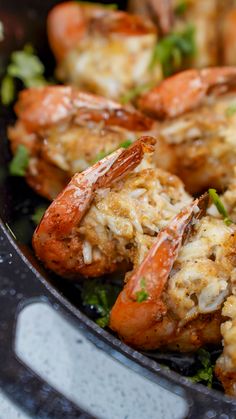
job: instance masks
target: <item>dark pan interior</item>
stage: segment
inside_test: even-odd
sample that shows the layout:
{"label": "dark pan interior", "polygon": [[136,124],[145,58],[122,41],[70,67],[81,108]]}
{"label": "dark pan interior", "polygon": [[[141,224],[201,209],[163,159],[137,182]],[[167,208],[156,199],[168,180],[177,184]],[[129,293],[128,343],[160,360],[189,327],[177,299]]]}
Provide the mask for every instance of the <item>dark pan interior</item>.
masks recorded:
{"label": "dark pan interior", "polygon": [[[35,208],[42,204],[47,202],[38,196],[28,187],[23,178],[8,176],[8,165],[11,158],[11,154],[8,146],[7,135],[7,126],[14,121],[14,113],[12,108],[0,107],[0,216],[6,225],[15,235],[20,248],[30,259],[38,270],[42,273],[42,268],[38,263],[33,254],[31,248],[31,238],[35,226],[31,218]],[[46,65],[48,75],[52,75],[55,63],[48,47],[45,26],[46,16],[50,8],[59,1],[52,0],[48,1],[36,0],[27,0],[19,2],[18,0],[1,0],[0,7],[0,14],[5,30],[5,36],[4,40],[1,44],[0,57],[0,77],[2,77],[11,52],[22,47],[27,42],[32,43],[36,49],[39,56]],[[166,363],[179,372],[188,375],[192,373],[196,365],[196,360],[195,355],[178,355],[154,354],[151,356],[161,362]],[[43,273],[47,280],[77,307],[81,307],[80,291],[73,285],[44,271]],[[120,7],[125,7],[125,1],[118,2]],[[213,358],[218,354],[214,347]],[[219,388],[219,384],[216,381],[215,388]]]}

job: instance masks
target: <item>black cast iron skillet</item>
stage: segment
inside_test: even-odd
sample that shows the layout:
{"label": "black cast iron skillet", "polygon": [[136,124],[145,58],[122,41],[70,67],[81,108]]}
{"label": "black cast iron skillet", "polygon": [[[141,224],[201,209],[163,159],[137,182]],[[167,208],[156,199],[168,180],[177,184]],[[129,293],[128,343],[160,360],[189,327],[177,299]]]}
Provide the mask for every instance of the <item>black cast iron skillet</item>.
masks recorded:
{"label": "black cast iron skillet", "polygon": [[[21,243],[29,243],[33,228],[29,215],[34,207],[42,200],[33,194],[22,179],[9,178],[7,174],[7,167],[10,157],[6,135],[6,126],[13,121],[13,111],[1,106],[0,113],[0,297],[0,385],[3,391],[14,401],[34,417],[55,419],[90,418],[92,417],[62,395],[39,377],[17,357],[14,351],[15,332],[16,322],[19,312],[27,305],[37,301],[42,301],[48,303],[56,310],[62,313],[82,331],[94,344],[126,365],[144,376],[186,399],[189,407],[188,418],[219,418],[224,419],[236,417],[236,401],[204,386],[194,384],[176,372],[164,368],[154,361],[127,346],[111,334],[99,327],[78,309],[76,292],[73,286],[50,276],[39,266],[28,246]],[[37,49],[43,61],[48,63],[48,72],[52,71],[54,63],[46,42],[45,19],[48,11],[56,1],[50,0],[0,0],[0,20],[4,23],[5,35],[4,42],[0,43],[0,77],[3,73],[11,52],[21,47],[30,40]],[[11,228],[16,235],[17,239],[12,236]]]}

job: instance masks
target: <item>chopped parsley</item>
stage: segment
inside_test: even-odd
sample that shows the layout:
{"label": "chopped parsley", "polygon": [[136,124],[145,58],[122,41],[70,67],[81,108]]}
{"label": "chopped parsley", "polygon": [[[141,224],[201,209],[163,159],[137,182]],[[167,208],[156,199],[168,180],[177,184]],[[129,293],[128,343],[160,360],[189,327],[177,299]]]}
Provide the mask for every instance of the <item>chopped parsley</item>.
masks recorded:
{"label": "chopped parsley", "polygon": [[186,12],[187,8],[187,6],[188,6],[186,1],[182,1],[178,3],[174,10],[174,12],[177,16],[181,16]]}
{"label": "chopped parsley", "polygon": [[154,84],[152,83],[145,83],[147,84],[140,85],[135,87],[124,94],[120,99],[120,103],[122,104],[126,104],[134,100],[138,96],[154,87]]}
{"label": "chopped parsley", "polygon": [[104,281],[100,279],[88,279],[90,280],[85,280],[83,286],[81,294],[82,302],[85,307],[89,307],[91,310],[95,310],[96,314],[96,323],[103,328],[107,326],[109,322],[110,311],[115,302],[118,295],[121,289],[120,286],[110,283]]}
{"label": "chopped parsley", "polygon": [[216,207],[219,213],[223,216],[223,220],[227,226],[231,224],[232,222],[232,220],[230,219],[226,209],[223,204],[220,198],[215,189],[208,189],[209,195],[212,201]]}
{"label": "chopped parsley", "polygon": [[15,92],[15,87],[14,82],[12,77],[8,75],[7,75],[2,79],[1,90],[1,98],[3,105],[7,106],[9,104],[14,100]]}
{"label": "chopped parsley", "polygon": [[19,145],[13,158],[10,163],[9,167],[9,171],[12,176],[25,176],[26,171],[28,167],[29,161],[29,152],[27,148],[23,145]]}
{"label": "chopped parsley", "polygon": [[11,54],[11,59],[9,64],[7,67],[6,74],[2,81],[1,90],[1,100],[4,105],[9,105],[13,101],[15,94],[15,86],[14,79],[17,79],[21,81],[25,87],[37,87],[42,86],[48,84],[44,77],[44,66],[40,60],[35,53],[33,48],[30,44],[26,44],[22,51],[16,51]]}
{"label": "chopped parsley", "polygon": [[32,221],[37,225],[39,224],[48,206],[46,205],[41,205],[36,208],[34,213],[31,217]]}
{"label": "chopped parsley", "polygon": [[225,112],[225,114],[228,118],[229,117],[233,116],[236,112],[236,104],[233,104],[227,108]]}
{"label": "chopped parsley", "polygon": [[189,377],[191,381],[195,382],[195,383],[199,382],[203,382],[208,385],[207,386],[211,388],[212,387],[213,375],[213,371],[214,367],[211,362],[211,360],[210,353],[206,350],[201,348],[198,352],[198,358],[201,364],[201,366],[195,375],[191,377]]}
{"label": "chopped parsley", "polygon": [[185,59],[191,57],[195,54],[196,50],[195,41],[195,30],[193,26],[189,25],[184,31],[180,32],[173,32],[168,35],[159,41],[154,50],[150,65],[150,71],[154,68],[157,63],[160,63],[162,66],[164,77],[169,76],[182,67]]}
{"label": "chopped parsley", "polygon": [[132,141],[130,140],[125,140],[125,141],[119,144],[118,148],[128,148],[132,143]]}
{"label": "chopped parsley", "polygon": [[143,277],[140,281],[141,290],[136,293],[136,301],[140,303],[147,300],[149,295],[148,294],[148,293],[145,288],[146,286],[145,280]]}
{"label": "chopped parsley", "polygon": [[98,6],[107,8],[112,10],[116,10],[118,9],[118,5],[114,3],[105,4],[101,3],[96,3],[87,1],[83,1],[77,0],[77,2],[87,5],[92,6]]}
{"label": "chopped parsley", "polygon": [[103,151],[99,152],[95,158],[92,163],[96,163],[113,152],[120,148],[128,148],[132,143],[132,141],[130,140],[125,140],[125,141],[120,143],[116,149],[109,151]]}
{"label": "chopped parsley", "polygon": [[96,163],[101,160],[112,152],[113,151],[107,151],[109,152],[104,151],[100,151],[102,152],[99,152],[92,162],[93,164]]}

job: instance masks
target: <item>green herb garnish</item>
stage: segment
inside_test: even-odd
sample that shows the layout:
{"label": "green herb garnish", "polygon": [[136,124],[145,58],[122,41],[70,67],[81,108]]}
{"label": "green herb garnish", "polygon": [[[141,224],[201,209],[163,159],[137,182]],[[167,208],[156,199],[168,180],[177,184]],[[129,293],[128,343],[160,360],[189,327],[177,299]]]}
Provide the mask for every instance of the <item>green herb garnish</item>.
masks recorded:
{"label": "green herb garnish", "polygon": [[187,6],[188,6],[186,1],[182,1],[175,7],[174,12],[177,16],[181,16],[186,12],[187,8]]}
{"label": "green herb garnish", "polygon": [[150,65],[150,71],[154,68],[157,63],[160,63],[162,66],[164,77],[169,76],[181,68],[185,59],[194,55],[196,51],[195,42],[195,28],[191,25],[181,32],[173,32],[168,35],[158,42],[154,50]]}
{"label": "green herb garnish", "polygon": [[97,6],[103,7],[106,8],[113,10],[117,10],[118,9],[118,5],[114,3],[105,4],[101,3],[97,3],[86,1],[82,1],[82,2],[79,0],[76,1],[82,4],[82,5]]}
{"label": "green herb garnish", "polygon": [[233,104],[227,108],[225,112],[225,114],[228,118],[229,117],[233,116],[236,112],[236,104]]}
{"label": "green herb garnish", "polygon": [[130,140],[125,140],[125,141],[119,144],[118,148],[128,148],[132,143],[132,141]]}
{"label": "green herb garnish", "polygon": [[4,105],[9,105],[14,98],[15,92],[15,86],[14,79],[19,79],[23,84],[26,88],[33,87],[37,87],[42,86],[48,84],[43,75],[44,73],[44,67],[42,63],[35,53],[33,47],[29,44],[27,44],[22,51],[16,51],[11,54],[11,59],[6,71],[6,75],[3,79],[1,87],[1,100]]}
{"label": "green herb garnish", "polygon": [[231,224],[232,222],[232,220],[230,219],[226,209],[223,204],[220,198],[215,189],[209,189],[208,191],[211,198],[219,213],[223,216],[223,220],[227,226]]}
{"label": "green herb garnish", "polygon": [[126,93],[120,98],[120,103],[122,104],[126,104],[130,102],[136,98],[136,97],[145,92],[151,89],[155,85],[152,83],[145,83],[147,84],[137,86],[130,90]]}
{"label": "green herb garnish", "polygon": [[101,160],[108,155],[112,153],[112,151],[106,152],[107,151],[102,151],[100,152],[99,152],[92,162],[93,164],[96,163]]}
{"label": "green herb garnish", "polygon": [[110,311],[115,302],[118,295],[121,290],[120,286],[105,282],[99,279],[92,279],[84,282],[81,294],[82,301],[84,306],[89,306],[97,311],[98,317],[95,322],[102,327],[106,327],[109,322]]}
{"label": "green herb garnish", "polygon": [[145,280],[143,277],[140,281],[141,290],[137,292],[136,293],[136,301],[140,303],[147,300],[149,295],[148,294],[148,293],[145,288],[146,288],[146,285]]}
{"label": "green herb garnish", "polygon": [[12,77],[8,75],[7,75],[2,79],[1,88],[1,98],[3,105],[7,106],[8,105],[14,100],[15,92],[15,87],[14,82]]}
{"label": "green herb garnish", "polygon": [[46,205],[41,205],[36,208],[34,213],[31,217],[32,221],[37,225],[39,224],[48,206]]}
{"label": "green herb garnish", "polygon": [[128,148],[132,143],[132,141],[130,140],[125,140],[125,141],[119,144],[117,148],[108,152],[106,151],[102,151],[99,153],[97,155],[93,161],[93,164],[99,161],[113,152],[120,148]]}
{"label": "green herb garnish", "polygon": [[200,361],[202,366],[193,377],[189,377],[191,381],[195,382],[202,382],[206,383],[208,387],[212,388],[213,375],[213,371],[214,367],[211,362],[211,359],[210,354],[207,350],[203,349],[199,349],[198,354],[199,361]]}
{"label": "green herb garnish", "polygon": [[27,148],[23,145],[19,145],[14,156],[9,165],[9,171],[12,176],[25,176],[26,171],[29,163],[29,152]]}

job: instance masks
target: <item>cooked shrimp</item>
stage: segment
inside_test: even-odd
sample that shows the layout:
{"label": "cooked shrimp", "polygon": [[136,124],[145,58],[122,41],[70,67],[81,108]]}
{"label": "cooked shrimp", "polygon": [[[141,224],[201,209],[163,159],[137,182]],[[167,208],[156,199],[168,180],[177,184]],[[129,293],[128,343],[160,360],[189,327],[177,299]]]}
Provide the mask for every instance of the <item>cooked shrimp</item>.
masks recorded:
{"label": "cooked shrimp", "polygon": [[[236,163],[236,144],[235,140],[236,124],[236,97],[234,85],[236,78],[235,73],[236,69],[222,69],[224,76],[220,81],[219,75],[221,69],[202,70],[204,84],[193,76],[200,73],[195,70],[186,71],[166,80],[159,87],[159,100],[154,105],[154,114],[158,104],[164,109],[163,114],[167,117],[158,127],[157,131],[163,143],[170,147],[168,155],[172,153],[172,161],[168,169],[182,179],[188,192],[192,194],[199,194],[211,187],[223,191],[231,185],[235,174],[234,170]],[[214,87],[226,81],[228,73],[232,74],[227,78],[231,83],[225,88],[233,91],[220,90],[215,94],[207,94],[207,86],[206,79],[215,80]],[[157,165],[162,168],[162,162],[160,158]],[[184,91],[185,81],[187,87]]]}
{"label": "cooked shrimp", "polygon": [[75,2],[67,2],[55,6],[49,14],[47,22],[49,42],[58,62],[57,75],[61,80],[66,81],[84,90],[103,95],[117,100],[129,90],[137,86],[142,80],[142,84],[157,82],[163,77],[160,64],[150,71],[150,63],[157,40],[157,33],[154,25],[146,18],[129,14],[121,11],[114,11],[100,5],[86,5]]}
{"label": "cooked shrimp", "polygon": [[[233,289],[233,295],[229,296],[224,304],[222,312],[223,316],[228,319],[221,326],[221,331],[223,338],[223,344],[224,346],[223,351],[216,363],[215,371],[217,376],[222,383],[227,394],[232,396],[236,396],[236,302],[235,289]],[[234,285],[235,283],[235,273],[234,275]]]}
{"label": "cooked shrimp", "polygon": [[200,68],[210,66],[217,65],[218,61],[219,37],[219,17],[223,17],[219,12],[218,0],[199,0],[195,1],[191,0],[163,0],[159,1],[153,0],[129,0],[130,11],[148,16],[158,23],[158,27],[161,33],[165,35],[184,32],[188,27],[192,27],[194,32],[194,37],[195,53],[184,62],[180,62],[179,65],[182,69],[187,67]]}
{"label": "cooked shrimp", "polygon": [[174,16],[173,11],[172,4],[171,0],[159,0],[158,2],[155,0],[139,1],[141,0],[130,0],[128,3],[129,9],[131,12],[136,13],[143,16],[144,15],[150,17],[154,22],[158,21],[158,26],[162,34],[166,34],[170,32],[170,31],[173,26],[173,18]]}
{"label": "cooked shrimp", "polygon": [[[231,211],[236,202],[233,198],[232,193],[236,196],[235,192],[235,188],[232,183],[235,177],[236,155],[236,143],[235,139],[236,127],[236,98],[236,94],[232,92],[216,97],[206,99],[204,103],[195,110],[186,113],[178,117],[163,122],[159,130],[159,134],[163,142],[172,147],[173,159],[176,158],[176,164],[171,166],[171,170],[182,179],[185,184],[187,190],[192,194],[196,194],[213,187],[221,191],[230,188],[232,194],[227,194]],[[161,160],[159,164],[161,168]]]}
{"label": "cooked shrimp", "polygon": [[[63,188],[74,173],[84,170],[95,161],[115,150],[124,142],[133,142],[141,133],[150,132],[154,129],[154,122],[135,110],[129,110],[117,103],[107,99],[89,94],[83,93],[72,87],[60,86],[48,86],[50,87],[28,89],[21,92],[15,109],[18,119],[14,127],[9,128],[9,136],[13,152],[17,150],[18,144],[23,144],[30,151],[30,161],[26,177],[31,186],[38,192],[50,199],[54,199]],[[163,144],[163,152],[167,146]]]}
{"label": "cooked shrimp", "polygon": [[138,106],[144,111],[158,118],[173,118],[189,110],[197,108],[204,100],[209,93],[213,91],[219,92],[220,87],[226,91],[236,85],[236,67],[219,67],[198,70],[193,69],[184,71],[165,80],[158,86],[141,96],[138,101]]}
{"label": "cooked shrimp", "polygon": [[192,25],[194,32],[195,54],[188,60],[187,66],[193,68],[203,68],[209,66],[214,66],[218,64],[218,50],[219,46],[218,37],[218,0],[187,0],[185,4],[185,10],[178,14],[179,7],[184,3],[180,0],[173,0],[173,6],[175,15],[174,26],[175,31],[180,31],[186,27],[186,25]]}
{"label": "cooked shrimp", "polygon": [[236,263],[234,256],[236,241],[236,225],[226,226],[222,220],[204,215],[206,204],[206,197],[194,201],[182,210],[156,237],[151,248],[146,254],[140,266],[136,266],[132,273],[127,274],[127,282],[112,309],[110,319],[110,327],[127,343],[137,348],[146,349],[155,349],[161,347],[183,351],[195,350],[205,344],[210,343],[219,343],[221,338],[220,333],[221,314],[220,309],[225,299],[230,292],[230,282],[234,274]]}
{"label": "cooked shrimp", "polygon": [[141,165],[137,171],[133,169],[141,162],[144,151],[150,151],[150,144],[154,141],[149,137],[143,137],[124,151],[118,150],[81,174],[76,174],[66,188],[57,198],[49,208],[34,235],[33,244],[37,255],[48,268],[66,277],[77,278],[81,275],[88,276],[97,276],[123,268],[127,268],[131,263],[140,263],[144,254],[150,246],[161,227],[165,226],[168,222],[191,198],[186,194],[180,180],[174,176],[150,165],[145,167]]}

